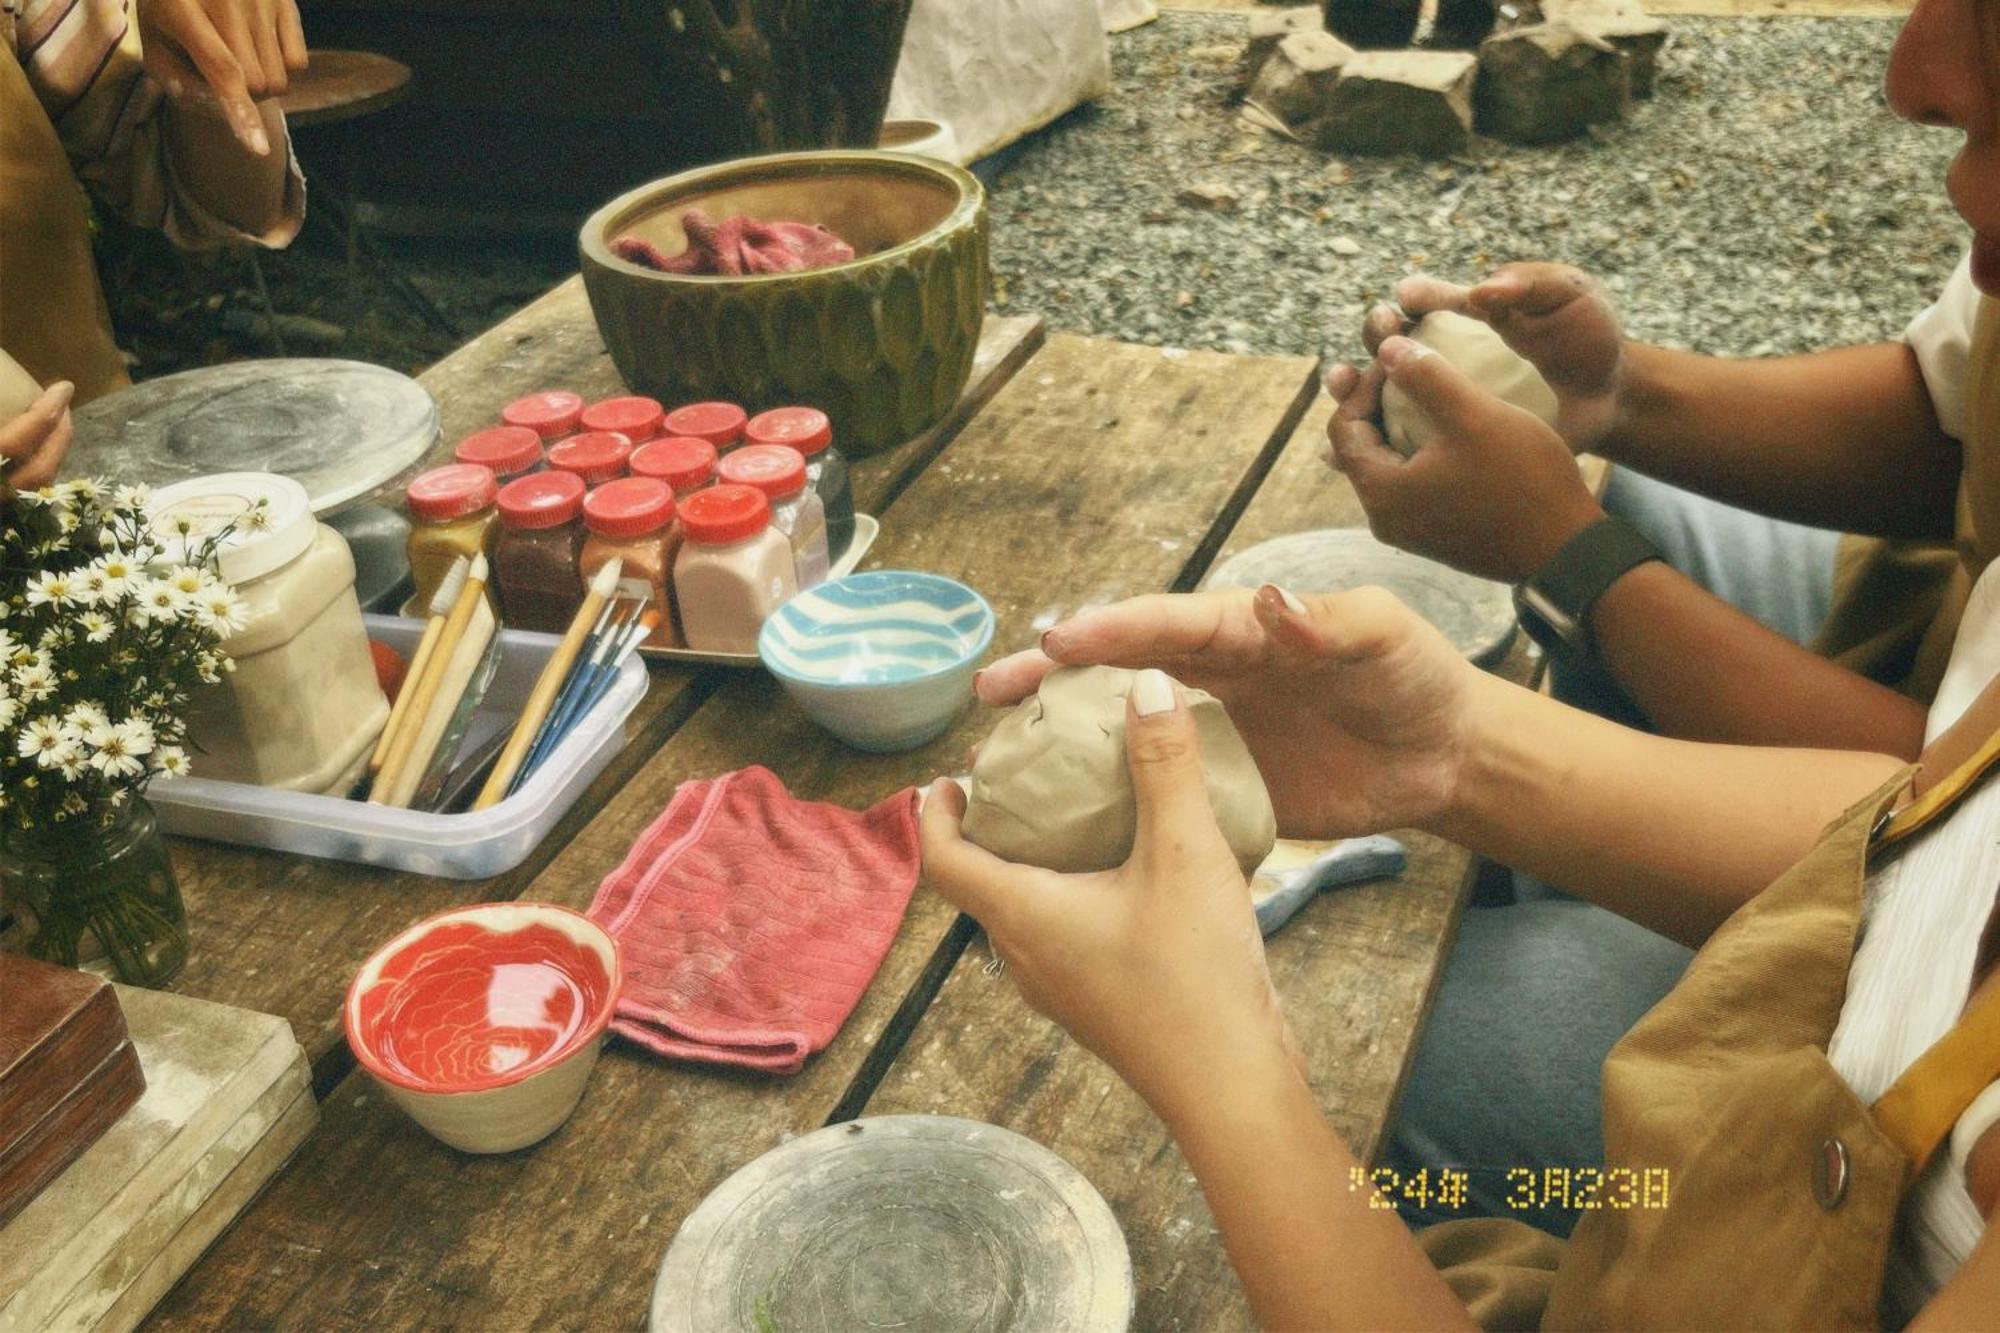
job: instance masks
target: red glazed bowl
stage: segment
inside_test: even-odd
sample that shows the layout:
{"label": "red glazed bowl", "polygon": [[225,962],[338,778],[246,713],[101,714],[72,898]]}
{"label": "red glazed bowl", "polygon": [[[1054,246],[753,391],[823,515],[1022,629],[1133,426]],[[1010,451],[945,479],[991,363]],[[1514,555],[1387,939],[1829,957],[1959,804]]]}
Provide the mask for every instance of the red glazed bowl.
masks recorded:
{"label": "red glazed bowl", "polygon": [[574,911],[545,904],[499,903],[455,909],[413,925],[369,957],[350,986],[344,1009],[345,1035],[360,1064],[423,1128],[453,1148],[476,1153],[507,1152],[533,1144],[557,1129],[574,1109],[593,1068],[616,1004],[621,976],[617,943],[600,927]]}

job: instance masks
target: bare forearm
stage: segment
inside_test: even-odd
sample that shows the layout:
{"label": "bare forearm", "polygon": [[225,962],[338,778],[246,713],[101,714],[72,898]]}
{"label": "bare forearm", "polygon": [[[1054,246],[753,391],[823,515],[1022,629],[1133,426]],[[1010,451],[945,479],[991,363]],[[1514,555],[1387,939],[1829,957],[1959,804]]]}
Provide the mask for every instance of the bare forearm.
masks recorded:
{"label": "bare forearm", "polygon": [[1601,450],[1606,457],[1650,476],[1758,512],[1816,526],[1888,536],[1948,538],[1960,468],[1960,446],[1940,428],[1915,357],[1900,341],[1772,359],[1723,359],[1628,343],[1623,416]]}
{"label": "bare forearm", "polygon": [[1275,1045],[1253,1045],[1238,1052],[1232,1067],[1156,1104],[1196,1174],[1261,1327],[1272,1331],[1409,1328],[1472,1328],[1469,1317],[1393,1211],[1370,1206],[1371,1192],[1353,1187],[1357,1162],[1322,1116],[1309,1087]]}
{"label": "bare forearm", "polygon": [[1466,762],[1453,797],[1434,831],[1684,942],[1698,945],[1720,923],[1796,861],[1830,821],[1894,773],[1900,761],[1889,756],[1839,751],[1701,744],[1638,733],[1491,677],[1480,677]]}
{"label": "bare forearm", "polygon": [[1638,567],[1612,585],[1591,609],[1590,626],[1598,657],[1654,725],[1667,735],[1693,740],[1870,751],[1914,758],[1923,746],[1925,709],[1910,699],[1843,668],[1769,630],[1666,565],[1658,562]]}
{"label": "bare forearm", "polygon": [[218,105],[195,94],[168,104],[166,136],[177,178],[205,208],[238,230],[257,236],[270,230],[283,218],[290,161],[284,117],[275,100],[258,105],[271,151],[260,156],[239,143]]}

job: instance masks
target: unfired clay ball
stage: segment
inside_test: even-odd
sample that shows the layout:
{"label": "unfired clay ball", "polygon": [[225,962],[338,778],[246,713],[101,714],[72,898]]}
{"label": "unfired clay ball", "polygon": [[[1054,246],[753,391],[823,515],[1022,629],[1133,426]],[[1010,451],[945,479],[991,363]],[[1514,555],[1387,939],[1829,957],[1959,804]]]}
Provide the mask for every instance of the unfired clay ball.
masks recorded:
{"label": "unfired clay ball", "polygon": [[[1069,873],[1111,869],[1126,862],[1136,834],[1136,801],[1125,748],[1126,701],[1134,672],[1110,667],[1060,668],[1046,676],[1038,691],[1002,720],[982,746],[973,769],[963,831],[967,839],[1005,859]],[[1209,799],[1222,831],[1247,878],[1272,850],[1276,835],[1274,812],[1265,785],[1242,739],[1218,700],[1202,691],[1185,688],[1197,725]]]}
{"label": "unfired clay ball", "polygon": [[[1516,354],[1487,323],[1456,313],[1439,311],[1424,316],[1408,336],[1439,353],[1470,378],[1475,385],[1553,425],[1557,410],[1556,396],[1531,362]],[[1434,439],[1439,431],[1432,419],[1392,382],[1383,386],[1382,407],[1386,439],[1390,446],[1407,457]]]}

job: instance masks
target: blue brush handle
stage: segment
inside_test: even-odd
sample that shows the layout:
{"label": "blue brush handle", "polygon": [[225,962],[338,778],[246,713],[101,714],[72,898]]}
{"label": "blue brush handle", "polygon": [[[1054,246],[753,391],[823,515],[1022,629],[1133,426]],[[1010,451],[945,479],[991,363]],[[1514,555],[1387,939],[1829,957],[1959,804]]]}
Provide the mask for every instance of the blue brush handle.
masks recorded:
{"label": "blue brush handle", "polygon": [[523,785],[534,770],[548,755],[573,723],[579,701],[587,694],[600,668],[586,661],[579,661],[533,743],[526,758],[518,770],[509,789],[509,794]]}

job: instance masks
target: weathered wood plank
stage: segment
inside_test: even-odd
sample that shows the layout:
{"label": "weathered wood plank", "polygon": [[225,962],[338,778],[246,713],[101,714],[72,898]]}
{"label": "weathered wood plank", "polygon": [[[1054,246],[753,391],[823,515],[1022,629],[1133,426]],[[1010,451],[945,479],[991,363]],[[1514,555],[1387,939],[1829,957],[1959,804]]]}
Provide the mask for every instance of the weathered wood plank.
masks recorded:
{"label": "weathered wood plank", "polygon": [[[1131,1245],[1139,1294],[1137,1327],[1147,1329],[1251,1329],[1254,1325],[1199,1189],[1162,1124],[1107,1067],[1026,1006],[980,936],[969,946],[865,1108],[865,1114],[954,1113],[992,1121],[1043,1142],[1079,1168],[1110,1200]],[[1395,881],[1337,890],[1308,905],[1268,946],[1271,973],[1309,1063],[1321,1104],[1345,1140],[1364,1159],[1373,1154],[1407,1068],[1468,886],[1474,858],[1463,850],[1422,834],[1403,834],[1411,854],[1408,870]],[[1220,552],[1227,555],[1274,536],[1305,529],[1366,523],[1349,485],[1323,462],[1329,404],[1322,399],[1307,416]],[[1503,668],[1519,678],[1527,661],[1518,654]]]}
{"label": "weathered wood plank", "polygon": [[[898,1014],[917,1010],[964,937],[947,905],[921,891],[881,972],[840,1037],[795,1079],[779,1081],[657,1061],[620,1048],[608,1052],[572,1122],[539,1148],[497,1159],[469,1159],[434,1144],[355,1074],[324,1106],[324,1126],[291,1169],[156,1313],[160,1327],[277,1324],[305,1310],[315,1322],[377,1326],[634,1326],[642,1320],[657,1260],[684,1215],[729,1173],[789,1134],[817,1127],[842,1103],[879,1042],[898,1040]],[[985,592],[999,616],[999,651],[1031,641],[1049,618],[1082,604],[1175,585],[1240,491],[1261,477],[1312,393],[1310,360],[1183,355],[1059,335],[886,511],[876,565],[928,568],[964,578]],[[721,687],[529,888],[532,896],[581,907],[682,780],[758,762],[771,766],[800,794],[856,806],[951,767],[992,719],[970,712],[939,742],[906,756],[867,756],[845,749],[807,722],[767,677],[745,674]]]}
{"label": "weathered wood plank", "polygon": [[[372,949],[415,920],[459,904],[516,898],[563,846],[612,798],[715,684],[716,674],[656,666],[650,691],[626,725],[627,746],[521,867],[485,882],[451,881],[204,842],[173,840],[172,852],[191,920],[191,960],[173,990],[288,1018],[314,1065],[315,1087],[323,1096],[353,1065],[341,1036],[339,1008],[348,981]],[[621,391],[621,383],[594,329],[580,282],[572,279],[434,367],[422,380],[439,402],[449,440],[496,419],[500,407],[522,393],[560,384],[592,397]],[[950,417],[926,436],[855,466],[856,501],[866,510],[878,510],[980,410],[1042,342],[1043,324],[1037,316],[988,318],[967,390]]]}

